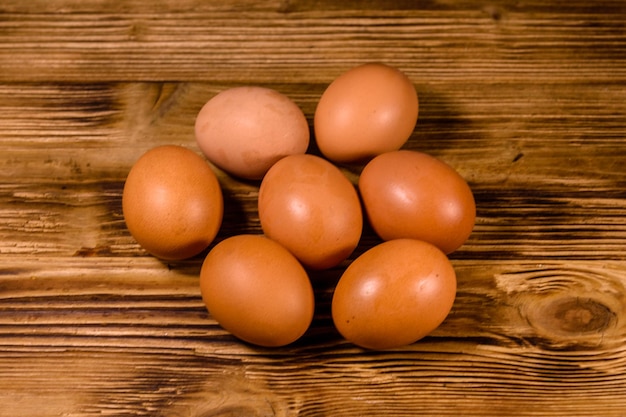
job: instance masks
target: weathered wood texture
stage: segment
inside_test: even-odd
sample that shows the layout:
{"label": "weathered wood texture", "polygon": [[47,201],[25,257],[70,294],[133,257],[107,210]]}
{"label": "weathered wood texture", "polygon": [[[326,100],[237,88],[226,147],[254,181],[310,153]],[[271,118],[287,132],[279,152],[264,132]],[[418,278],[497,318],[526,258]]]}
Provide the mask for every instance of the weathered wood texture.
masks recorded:
{"label": "weathered wood texture", "polygon": [[[95,416],[443,416],[625,416],[626,408],[626,4],[622,1],[500,2],[450,1],[210,1],[1,0],[0,5],[0,417]],[[430,336],[409,347],[387,352],[363,351],[342,340],[332,326],[328,307],[340,268],[314,275],[318,305],[314,324],[302,340],[284,349],[261,349],[238,342],[219,327],[201,303],[197,279],[202,257],[167,265],[143,253],[126,230],[121,210],[121,193],[126,174],[138,156],[156,144],[177,143],[195,149],[192,124],[201,105],[221,89],[246,83],[273,87],[295,99],[311,122],[317,100],[330,80],[355,64],[381,60],[404,70],[414,82],[420,96],[420,119],[407,148],[426,151],[450,163],[468,180],[475,193],[478,210],[476,229],[467,244],[451,256],[458,274],[458,296],[449,318]],[[237,233],[260,232],[255,206],[258,187],[219,174],[226,197],[226,218],[218,239]],[[378,241],[368,229],[355,255]],[[355,179],[359,170],[346,168],[346,174]]]}

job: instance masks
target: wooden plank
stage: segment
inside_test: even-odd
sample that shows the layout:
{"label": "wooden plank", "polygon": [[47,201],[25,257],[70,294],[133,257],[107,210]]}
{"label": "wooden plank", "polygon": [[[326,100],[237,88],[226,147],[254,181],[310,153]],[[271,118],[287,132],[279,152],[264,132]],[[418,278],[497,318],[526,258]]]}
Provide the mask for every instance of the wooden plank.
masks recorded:
{"label": "wooden plank", "polygon": [[[619,259],[625,255],[626,233],[623,209],[626,204],[626,147],[623,143],[626,90],[620,86],[580,84],[573,87],[531,84],[522,86],[500,86],[486,89],[482,84],[468,84],[461,88],[417,84],[422,102],[420,119],[407,148],[428,152],[450,163],[470,182],[478,203],[478,221],[472,238],[455,257],[545,258],[574,257]],[[0,229],[3,253],[33,253],[55,255],[138,255],[142,253],[126,231],[121,211],[121,194],[125,178],[135,160],[154,145],[176,143],[197,150],[193,133],[194,118],[203,103],[227,85],[186,83],[116,83],[92,85],[5,85],[0,88],[6,98],[0,105],[0,151],[5,158],[0,191],[0,210],[6,226]],[[218,171],[227,199],[222,237],[242,232],[260,232],[256,209],[257,185],[236,180]],[[270,85],[295,99],[311,122],[322,86]],[[356,178],[358,167],[348,167],[346,173]],[[370,234],[363,237],[366,245],[376,241]]]}
{"label": "wooden plank", "polygon": [[[550,185],[574,182],[578,188],[610,186],[624,177],[623,151],[623,122],[626,111],[626,88],[620,83],[542,84],[529,80],[511,85],[490,85],[466,83],[462,85],[432,85],[418,77],[414,81],[420,96],[420,118],[407,148],[430,152],[452,164],[471,182],[486,184],[546,183]],[[216,83],[105,83],[101,84],[1,84],[0,145],[4,158],[3,176],[51,180],[84,181],[90,176],[117,180],[124,178],[130,166],[143,151],[159,144],[172,143],[195,147],[193,127],[197,113],[205,102],[220,91],[233,85]],[[327,84],[287,84],[273,83],[264,85],[278,90],[289,96],[300,106],[311,124],[317,101]],[[50,158],[38,162],[39,153],[48,154]]]}
{"label": "wooden plank", "polygon": [[[397,1],[207,1],[3,0],[0,9],[0,417],[97,416],[448,416],[623,416],[626,405],[626,64],[626,3],[620,0],[551,2]],[[345,265],[311,274],[318,306],[309,332],[292,346],[276,349],[258,348],[238,341],[221,328],[202,304],[197,281],[203,254],[185,261],[164,263],[146,254],[129,235],[122,216],[121,195],[125,177],[134,161],[150,147],[173,142],[196,150],[192,126],[201,105],[220,90],[250,83],[274,88],[293,98],[311,123],[318,98],[331,80],[354,64],[380,59],[407,72],[420,94],[420,118],[407,148],[431,153],[454,166],[469,182],[477,198],[478,220],[469,242],[450,256],[458,276],[458,293],[452,312],[440,328],[417,344],[386,352],[364,351],[343,340],[333,327],[330,312],[331,293]],[[235,180],[216,169],[226,196],[225,223],[217,238],[261,231],[256,210],[257,184]],[[379,241],[367,226],[355,256]],[[357,180],[360,166],[341,167],[351,180]]]}
{"label": "wooden plank", "polygon": [[590,9],[578,2],[558,10],[522,9],[509,5],[484,9],[482,5],[469,3],[459,10],[424,10],[419,7],[381,12],[376,7],[361,9],[349,4],[334,10],[303,7],[303,12],[286,13],[280,2],[260,10],[245,2],[226,7],[192,9],[196,2],[188,1],[168,14],[144,2],[128,2],[129,6],[113,10],[100,2],[88,2],[84,9],[73,2],[55,2],[54,10],[44,6],[40,12],[29,3],[11,1],[5,8],[0,25],[0,81],[166,81],[171,80],[264,83],[289,80],[286,76],[313,83],[326,82],[357,63],[371,60],[387,62],[430,82],[515,82],[521,78],[530,78],[537,82],[623,81],[626,77],[623,61],[625,40],[623,3],[607,2],[606,7]]}
{"label": "wooden plank", "polygon": [[[198,415],[231,412],[240,415],[362,415],[424,413],[431,415],[511,415],[526,402],[530,403],[524,414],[550,415],[620,415],[626,402],[624,347],[626,331],[623,321],[625,262],[550,262],[538,264],[511,262],[455,262],[459,280],[458,297],[450,316],[439,329],[420,343],[384,354],[360,350],[341,340],[328,324],[328,305],[323,302],[309,335],[288,349],[261,349],[234,341],[209,318],[201,302],[193,267],[168,269],[153,259],[105,259],[94,263],[84,259],[71,258],[52,266],[34,258],[11,265],[12,274],[0,296],[4,306],[0,319],[0,373],[0,395],[9,410],[22,409],[21,416],[52,415],[61,411],[77,416],[104,413],[119,415]],[[328,300],[330,287],[318,286],[317,299]],[[49,386],[49,378],[59,379],[59,385]],[[63,391],[68,386],[78,386],[75,392]]]}

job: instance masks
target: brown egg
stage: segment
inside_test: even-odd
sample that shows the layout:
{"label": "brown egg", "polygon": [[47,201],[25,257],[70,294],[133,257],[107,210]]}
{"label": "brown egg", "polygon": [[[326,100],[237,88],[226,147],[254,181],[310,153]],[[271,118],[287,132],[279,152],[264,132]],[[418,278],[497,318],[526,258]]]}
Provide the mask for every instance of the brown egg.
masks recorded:
{"label": "brown egg", "polygon": [[386,153],[372,159],[361,172],[358,184],[366,215],[373,229],[384,240],[403,238],[411,238],[423,240],[434,244],[446,253],[450,253],[457,249],[467,240],[473,229],[476,215],[476,207],[472,191],[467,183],[452,167],[429,155],[417,151],[401,150]]}
{"label": "brown egg", "polygon": [[320,98],[314,116],[314,128],[317,145],[324,156],[337,163],[361,162],[381,153],[399,149],[408,140],[414,129],[418,115],[418,97],[414,86],[407,76],[397,69],[380,63],[369,63],[351,69],[340,76],[329,85]]}
{"label": "brown egg", "polygon": [[139,158],[129,172],[124,186],[122,202],[125,221],[131,234],[142,247],[154,256],[167,260],[178,260],[191,257],[206,249],[215,237],[221,225],[223,214],[223,198],[220,186],[216,176],[206,161],[199,155],[181,146],[167,145],[153,148]]}
{"label": "brown egg", "polygon": [[382,243],[368,250],[352,262],[341,277],[334,291],[332,302],[332,318],[337,329],[347,340],[361,347],[372,349],[387,349],[401,347],[415,342],[429,334],[441,324],[450,312],[456,295],[456,274],[446,255],[432,244],[412,239],[400,239]]}
{"label": "brown egg", "polygon": [[195,127],[196,140],[202,151],[210,161],[232,175],[247,179],[261,179],[267,170],[278,160],[287,155],[305,153],[308,147],[310,136],[308,123],[301,109],[288,97],[272,89],[253,86],[245,86],[224,90],[209,100],[202,108],[197,116]]}
{"label": "brown egg", "polygon": [[312,269],[323,269],[333,267],[345,260],[357,246],[362,232],[363,218],[360,202],[354,186],[338,168],[324,159],[310,154],[289,156],[280,160],[269,170],[261,183],[258,198],[258,209],[260,222],[265,235],[279,242],[289,250],[306,266]]}
{"label": "brown egg", "polygon": [[202,266],[200,277],[200,287],[203,300],[209,312],[222,327],[240,339],[259,346],[274,347],[290,344],[300,338],[310,326],[314,312],[314,293],[307,274],[302,266],[293,255],[278,243],[259,235],[238,235],[226,239],[217,244],[208,254]]}

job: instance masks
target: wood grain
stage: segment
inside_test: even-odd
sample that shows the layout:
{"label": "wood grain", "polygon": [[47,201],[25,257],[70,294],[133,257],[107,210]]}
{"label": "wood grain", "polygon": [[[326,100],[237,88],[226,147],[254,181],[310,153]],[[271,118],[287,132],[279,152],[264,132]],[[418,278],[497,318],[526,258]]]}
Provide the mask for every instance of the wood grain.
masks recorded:
{"label": "wood grain", "polygon": [[[0,417],[96,416],[100,415],[189,417],[230,416],[626,416],[626,5],[621,1],[516,2],[432,1],[209,1],[3,0],[0,9]],[[381,60],[404,70],[414,83],[420,96],[420,118],[407,147],[430,153],[453,165],[470,183],[477,202],[477,225],[467,244],[450,256],[458,276],[458,293],[451,315],[432,335],[408,347],[384,352],[363,351],[342,339],[333,327],[330,312],[331,293],[344,265],[312,275],[318,307],[309,333],[293,345],[278,349],[263,349],[240,342],[219,327],[202,303],[197,282],[202,257],[166,264],[144,253],[126,230],[121,208],[121,194],[128,169],[143,152],[158,144],[175,143],[196,150],[192,125],[201,106],[216,93],[233,85],[260,84],[286,93],[300,106],[311,124],[317,101],[329,82],[352,65]],[[216,241],[236,233],[261,233],[256,207],[258,184],[239,181],[216,169],[226,197],[225,222]],[[368,227],[354,257],[379,241]],[[341,167],[351,180],[358,178],[359,166]]]}

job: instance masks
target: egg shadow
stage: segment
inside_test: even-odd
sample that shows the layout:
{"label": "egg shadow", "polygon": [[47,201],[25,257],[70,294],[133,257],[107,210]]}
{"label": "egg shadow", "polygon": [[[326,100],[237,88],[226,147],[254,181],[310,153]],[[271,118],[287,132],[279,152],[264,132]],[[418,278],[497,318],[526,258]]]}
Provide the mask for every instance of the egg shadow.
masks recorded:
{"label": "egg shadow", "polygon": [[258,214],[258,208],[257,203],[260,184],[260,180],[243,180],[229,177],[226,184],[222,185],[224,204],[224,215],[222,225],[215,241],[220,241],[228,237],[243,234],[261,234],[262,232]]}
{"label": "egg shadow", "polygon": [[459,109],[459,105],[454,102],[452,97],[444,92],[439,90],[437,86],[418,86],[419,99],[420,103],[418,120],[412,134],[402,148],[428,153],[436,157],[445,154],[447,150],[458,148],[454,143],[461,139],[465,140],[476,135],[476,125]]}

